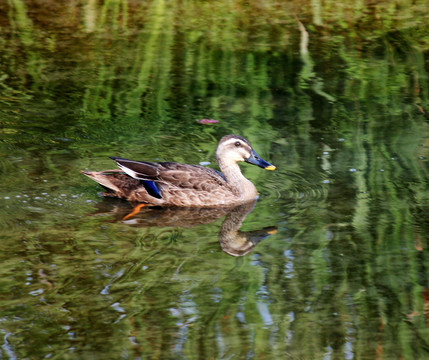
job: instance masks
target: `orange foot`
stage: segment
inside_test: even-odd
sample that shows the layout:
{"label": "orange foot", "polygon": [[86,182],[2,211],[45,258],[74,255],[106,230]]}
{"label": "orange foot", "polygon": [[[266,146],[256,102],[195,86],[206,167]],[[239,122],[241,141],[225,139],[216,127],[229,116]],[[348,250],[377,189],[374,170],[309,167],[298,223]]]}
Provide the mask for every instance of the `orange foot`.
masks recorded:
{"label": "orange foot", "polygon": [[141,203],[137,205],[136,205],[132,211],[132,212],[127,215],[126,216],[122,218],[122,220],[126,220],[137,214],[138,214],[142,207],[144,207],[148,204]]}

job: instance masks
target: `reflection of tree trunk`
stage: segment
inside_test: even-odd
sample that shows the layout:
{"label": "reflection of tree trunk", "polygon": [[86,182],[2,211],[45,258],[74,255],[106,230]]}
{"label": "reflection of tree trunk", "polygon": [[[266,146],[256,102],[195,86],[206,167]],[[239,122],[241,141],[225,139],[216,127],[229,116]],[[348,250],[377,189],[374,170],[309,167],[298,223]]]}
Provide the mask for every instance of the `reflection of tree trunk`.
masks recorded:
{"label": "reflection of tree trunk", "polygon": [[91,33],[91,32],[95,31],[96,27],[97,11],[97,5],[96,0],[88,0],[87,4],[85,6],[85,20],[84,25],[85,23],[84,29],[87,33]]}

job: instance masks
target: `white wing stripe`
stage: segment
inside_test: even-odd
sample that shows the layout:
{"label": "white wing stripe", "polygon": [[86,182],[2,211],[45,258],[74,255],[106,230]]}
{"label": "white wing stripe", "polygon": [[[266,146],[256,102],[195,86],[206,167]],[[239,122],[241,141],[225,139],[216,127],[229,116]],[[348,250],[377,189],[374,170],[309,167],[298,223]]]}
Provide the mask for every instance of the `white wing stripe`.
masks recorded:
{"label": "white wing stripe", "polygon": [[122,170],[128,175],[135,179],[140,180],[144,180],[139,176],[140,174],[132,170],[127,167],[126,167],[119,163],[117,163],[118,167]]}

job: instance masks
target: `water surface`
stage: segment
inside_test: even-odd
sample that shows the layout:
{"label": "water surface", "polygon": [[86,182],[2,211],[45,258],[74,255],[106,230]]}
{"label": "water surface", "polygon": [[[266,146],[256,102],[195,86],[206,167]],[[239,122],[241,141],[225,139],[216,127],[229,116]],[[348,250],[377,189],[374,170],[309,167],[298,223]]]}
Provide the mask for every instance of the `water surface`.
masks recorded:
{"label": "water surface", "polygon": [[[16,0],[0,5],[0,175],[0,272],[0,357],[7,359],[361,359],[424,359],[429,356],[428,189],[429,118],[428,80],[429,46],[427,5],[425,1],[337,2],[278,2],[175,1],[58,3],[49,1],[44,5]],[[278,167],[274,173],[244,163],[242,170],[260,191],[260,198],[254,206],[222,212],[150,209],[124,220],[134,205],[100,196],[101,187],[80,174],[80,169],[99,170],[115,168],[108,156],[119,156],[138,160],[207,163],[216,168],[214,153],[219,138],[232,132],[248,138],[260,156]],[[197,119],[218,119],[218,124],[201,125]]]}

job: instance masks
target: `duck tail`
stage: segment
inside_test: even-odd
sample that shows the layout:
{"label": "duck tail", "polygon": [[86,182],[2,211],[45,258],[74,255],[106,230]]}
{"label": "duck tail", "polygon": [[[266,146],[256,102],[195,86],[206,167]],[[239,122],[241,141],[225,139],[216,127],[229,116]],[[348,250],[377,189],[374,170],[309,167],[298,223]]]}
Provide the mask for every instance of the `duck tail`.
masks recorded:
{"label": "duck tail", "polygon": [[122,191],[120,187],[119,188],[120,182],[120,175],[124,175],[122,171],[112,170],[96,172],[98,171],[89,171],[81,170],[81,173],[87,176],[104,187],[107,191],[115,193],[117,196],[121,197]]}

